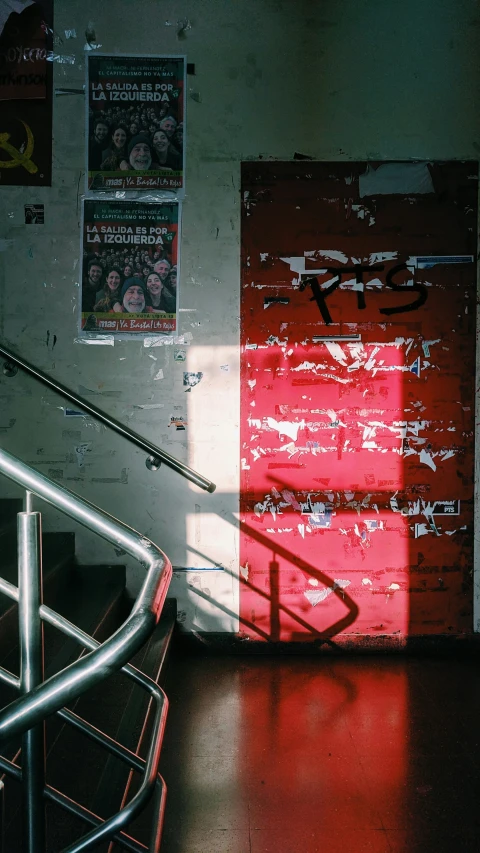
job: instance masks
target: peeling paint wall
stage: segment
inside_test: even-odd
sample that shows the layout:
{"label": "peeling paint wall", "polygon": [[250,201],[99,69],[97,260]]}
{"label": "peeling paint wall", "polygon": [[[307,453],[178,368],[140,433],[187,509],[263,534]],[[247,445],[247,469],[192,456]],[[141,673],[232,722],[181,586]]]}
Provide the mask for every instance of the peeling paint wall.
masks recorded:
{"label": "peeling paint wall", "polygon": [[[327,160],[476,158],[479,142],[478,80],[476,73],[480,27],[475,0],[407,2],[346,0],[341,4],[270,0],[159,2],[155,0],[114,0],[102,6],[89,0],[55,3],[55,36],[54,173],[52,189],[2,188],[0,218],[0,332],[2,340],[48,373],[219,483],[214,496],[203,495],[167,470],[147,472],[144,455],[90,420],[65,416],[65,402],[25,377],[0,378],[0,439],[3,446],[149,535],[168,552],[177,570],[173,586],[186,628],[233,632],[238,626],[238,577],[249,573],[239,560],[238,533],[239,467],[239,397],[240,161],[260,158],[291,159],[296,153]],[[77,345],[80,201],[84,185],[84,81],[85,47],[92,47],[92,30],[104,53],[185,53],[196,74],[188,76],[187,197],[184,204],[179,339],[170,346],[144,347],[142,342],[118,342],[112,348]],[[120,563],[124,557],[78,528],[79,559]],[[24,225],[24,204],[45,204],[45,225]],[[71,529],[71,523],[46,510],[46,529]],[[365,224],[367,204],[361,196],[352,215]],[[204,375],[187,393],[183,373]],[[315,378],[315,369],[306,367],[295,374],[299,379]],[[138,584],[138,571],[130,565],[131,586]],[[298,416],[270,416],[295,423]],[[329,365],[339,364],[324,346]],[[11,486],[1,483],[2,494],[12,494]],[[176,428],[181,418],[188,423],[184,430]],[[282,306],[270,305],[265,316]]]}
{"label": "peeling paint wall", "polygon": [[243,196],[241,474],[241,620],[247,637],[286,641],[362,635],[398,637],[471,632],[473,599],[474,385],[478,167],[475,162],[431,163],[331,163],[244,163],[242,178]]}

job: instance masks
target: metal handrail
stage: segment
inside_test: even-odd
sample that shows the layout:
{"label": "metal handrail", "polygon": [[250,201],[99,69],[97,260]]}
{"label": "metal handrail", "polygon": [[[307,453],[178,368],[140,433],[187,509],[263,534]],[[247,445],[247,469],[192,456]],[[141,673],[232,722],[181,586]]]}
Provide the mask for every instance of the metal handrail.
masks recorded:
{"label": "metal handrail", "polygon": [[[159,752],[163,737],[168,707],[168,700],[162,688],[152,679],[130,664],[126,664],[120,669],[124,674],[148,692],[156,704],[156,708],[149,752],[146,759],[141,758],[77,715],[63,707],[57,712],[62,719],[105,748],[112,754],[144,774],[144,778],[137,793],[117,814],[107,820],[98,820],[91,832],[67,849],[63,853],[80,853],[92,848],[100,841],[114,837],[120,839],[130,849],[135,849],[135,839],[126,840],[122,835],[122,830],[139,814],[155,791],[155,787],[163,783],[157,772]],[[76,641],[83,647],[94,650],[100,645],[96,640],[46,605],[40,605],[39,612],[42,619]],[[0,591],[15,601],[19,601],[19,588],[0,577]],[[3,669],[0,673],[0,679],[19,688],[19,684],[12,684],[13,674]],[[0,768],[12,773],[13,763],[0,758]],[[88,812],[70,811],[88,820]],[[163,809],[165,797],[163,793],[159,804]],[[155,853],[157,847],[153,845],[148,849]],[[47,784],[45,791],[47,795],[51,789]],[[68,807],[66,803],[58,801],[61,806]]]}
{"label": "metal handrail", "polygon": [[147,570],[147,574],[129,617],[117,631],[101,645],[8,706],[0,712],[0,743],[32,728],[44,719],[81,695],[91,687],[125,665],[148,639],[159,619],[172,574],[171,562],[156,545],[131,528],[97,507],[47,478],[10,453],[0,449],[0,472],[113,544],[120,547],[140,562]]}
{"label": "metal handrail", "polygon": [[[100,818],[43,782],[38,791],[32,787],[26,817],[29,821],[31,803],[38,807],[42,790],[45,796],[90,823],[92,830],[68,848],[64,853],[82,853],[95,847],[99,840],[115,839],[127,849],[139,853],[147,848],[122,831],[155,794],[157,822],[162,823],[165,803],[165,785],[157,771],[168,706],[168,701],[162,689],[154,682],[127,662],[150,636],[160,616],[172,573],[170,561],[157,546],[123,523],[39,473],[11,454],[0,449],[0,472],[27,490],[27,512],[20,513],[19,531],[27,520],[40,515],[31,511],[31,495],[36,495],[136,558],[147,570],[147,575],[129,617],[115,633],[101,645],[59,614],[39,602],[36,608],[38,616],[61,630],[90,651],[65,669],[31,689],[0,712],[0,743],[20,734],[28,737],[47,716],[57,712],[68,722],[143,773],[143,780],[135,796],[113,816],[105,820]],[[120,669],[147,691],[156,704],[151,741],[146,760],[130,760],[129,751],[64,707],[102,680]],[[19,770],[25,786],[32,768],[31,778],[37,787],[41,778],[29,762],[23,769],[0,756],[0,768],[17,778]],[[43,850],[41,818],[33,823],[28,832],[28,851],[37,850],[37,839]],[[0,591],[21,604],[23,599],[18,588],[4,579],[0,579]],[[18,689],[22,688],[23,681],[2,668],[0,672],[0,679]],[[158,853],[159,841],[158,828],[153,827],[150,853]],[[25,760],[31,762],[27,753]]]}
{"label": "metal handrail", "polygon": [[[44,797],[67,811],[71,814],[79,818],[94,827],[100,827],[103,823],[103,819],[96,815],[90,810],[72,800],[66,795],[49,785],[45,785]],[[148,848],[122,831],[113,836],[113,840],[132,853],[157,853],[158,847],[152,847]],[[14,762],[0,756],[0,769],[18,782],[22,783],[22,768]],[[163,781],[162,777],[159,775],[159,780]]]}
{"label": "metal handrail", "polygon": [[212,493],[216,490],[216,484],[201,475],[165,451],[140,436],[135,432],[80,396],[75,394],[63,384],[51,378],[41,370],[0,344],[0,355],[6,359],[8,364],[15,365],[46,386],[58,393],[95,418],[149,454],[147,461],[148,467],[153,470],[163,463],[205,491]]}

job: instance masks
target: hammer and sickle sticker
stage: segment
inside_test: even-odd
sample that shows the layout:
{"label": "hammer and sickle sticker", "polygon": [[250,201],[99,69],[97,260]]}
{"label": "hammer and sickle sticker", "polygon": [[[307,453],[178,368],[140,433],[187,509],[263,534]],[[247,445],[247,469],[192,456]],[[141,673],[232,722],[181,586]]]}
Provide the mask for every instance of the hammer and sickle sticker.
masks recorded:
{"label": "hammer and sickle sticker", "polygon": [[10,155],[11,159],[6,161],[0,160],[0,169],[5,168],[15,168],[22,165],[26,170],[32,174],[36,173],[38,169],[37,165],[31,160],[34,148],[34,137],[30,128],[26,123],[22,121],[27,135],[27,144],[24,152],[17,150],[14,146],[9,143],[10,133],[0,133],[0,147]]}

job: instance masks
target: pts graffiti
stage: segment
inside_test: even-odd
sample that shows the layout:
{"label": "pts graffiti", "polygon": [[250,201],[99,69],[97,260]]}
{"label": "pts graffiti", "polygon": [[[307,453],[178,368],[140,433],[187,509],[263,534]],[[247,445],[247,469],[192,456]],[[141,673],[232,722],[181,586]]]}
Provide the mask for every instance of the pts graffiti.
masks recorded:
{"label": "pts graffiti", "polygon": [[[325,271],[329,274],[334,276],[334,281],[323,289],[316,275],[302,277],[300,292],[306,291],[307,286],[311,288],[312,295],[309,300],[316,302],[324,322],[329,326],[333,321],[327,303],[327,298],[340,287],[343,276],[355,276],[356,283],[360,286],[354,290],[357,298],[357,308],[363,311],[366,307],[366,299],[364,275],[384,271],[384,265],[375,265],[370,266],[356,265],[350,267],[328,267]],[[409,269],[407,263],[402,263],[390,268],[386,274],[386,286],[397,292],[410,294],[414,292],[419,295],[416,299],[405,304],[395,306],[380,308],[380,313],[386,316],[408,312],[418,309],[427,301],[428,293],[426,286],[422,283],[414,281],[408,284],[395,281],[395,277],[402,272]]]}

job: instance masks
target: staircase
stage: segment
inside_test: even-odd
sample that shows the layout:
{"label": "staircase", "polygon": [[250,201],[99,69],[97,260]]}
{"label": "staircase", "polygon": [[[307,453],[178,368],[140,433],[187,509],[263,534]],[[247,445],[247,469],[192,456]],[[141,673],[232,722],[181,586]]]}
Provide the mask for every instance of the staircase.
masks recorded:
{"label": "staircase", "polygon": [[[99,642],[112,635],[127,618],[133,606],[125,591],[125,566],[80,566],[75,559],[75,538],[73,533],[43,533],[42,538],[43,561],[44,603]],[[46,783],[105,820],[115,814],[129,801],[138,788],[137,775],[115,755],[107,753],[102,745],[90,740],[56,713],[46,721]],[[149,695],[119,671],[68,705],[68,709],[134,753],[140,756],[152,724],[153,708]],[[160,621],[147,642],[132,660],[133,665],[159,685],[162,680],[176,620],[176,606],[173,600],[165,603]],[[53,853],[69,850],[92,826],[50,800],[46,807],[46,852]],[[18,586],[16,514],[23,509],[22,500],[0,498],[0,573],[4,579]],[[4,845],[2,853],[19,853],[23,850],[22,785],[15,779],[4,775]],[[0,666],[17,676],[19,672],[19,644],[18,605],[0,594]],[[75,640],[64,635],[47,623],[44,632],[45,654],[45,679],[65,668],[85,653]],[[136,820],[135,833],[138,843],[112,844],[108,841],[91,848],[102,853],[124,850],[158,850],[161,826],[156,826],[157,846],[151,847],[153,809],[149,808]],[[21,735],[11,739],[2,750],[3,758],[21,765]],[[9,685],[0,682],[0,708],[4,707],[17,698],[19,692]]]}
{"label": "staircase", "polygon": [[[0,447],[0,473],[25,490],[25,501],[0,499],[0,787],[0,853],[84,853],[88,850],[106,852],[159,853],[167,787],[157,770],[169,702],[160,686],[176,619],[176,602],[164,602],[173,570],[167,556],[158,547],[122,522],[52,481]],[[95,406],[0,343],[0,358],[5,360],[3,371],[9,382],[19,370],[147,453],[146,466],[153,473],[163,464],[208,493],[215,491],[214,483]],[[147,572],[135,602],[127,600],[124,566],[81,566],[76,563],[74,534],[41,534],[41,517],[32,504],[38,497],[136,559]],[[129,826],[135,822],[135,839],[129,833]]]}

